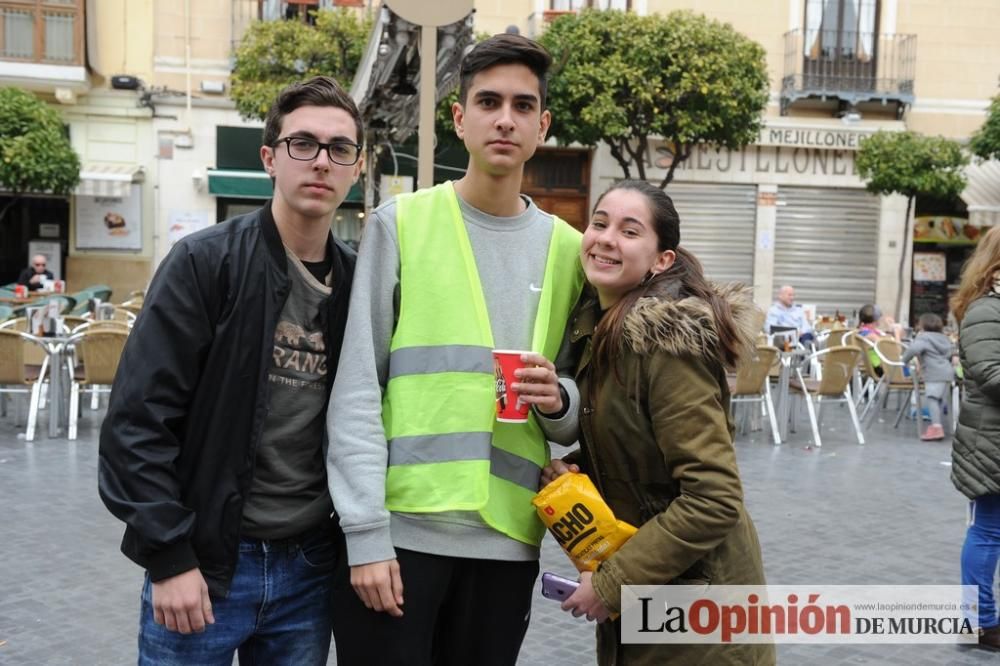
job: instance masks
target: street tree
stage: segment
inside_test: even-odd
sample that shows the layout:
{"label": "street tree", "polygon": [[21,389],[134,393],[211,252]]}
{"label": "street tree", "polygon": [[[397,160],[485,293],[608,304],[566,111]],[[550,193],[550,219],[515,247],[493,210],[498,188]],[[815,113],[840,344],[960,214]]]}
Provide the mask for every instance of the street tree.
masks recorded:
{"label": "street tree", "polygon": [[245,118],[262,120],[281,89],[292,83],[318,75],[329,75],[349,90],[363,53],[371,27],[371,21],[346,8],[320,10],[315,14],[315,26],[296,20],[260,21],[251,24],[235,52],[235,61],[231,82],[231,94],[241,115]]}
{"label": "street tree", "polygon": [[64,123],[58,113],[30,92],[15,87],[0,87],[0,187],[14,194],[0,211],[0,223],[9,209],[27,192],[43,192],[67,196],[79,182],[80,162],[70,143]]}
{"label": "street tree", "polygon": [[914,203],[917,196],[941,199],[951,199],[957,197],[965,187],[965,177],[962,170],[969,160],[957,142],[943,137],[925,136],[911,131],[899,132],[880,131],[862,141],[855,158],[856,167],[869,192],[881,195],[900,194],[907,198],[906,218],[903,226],[895,314],[899,319],[901,313],[904,273],[908,247],[912,245],[911,226]]}
{"label": "street tree", "polygon": [[992,100],[989,108],[987,118],[984,124],[971,138],[970,149],[976,155],[984,159],[1000,159],[1000,94]]}
{"label": "street tree", "polygon": [[757,140],[770,90],[764,48],[726,24],[686,11],[675,11],[668,14],[641,16],[631,12],[587,10],[558,17],[539,39],[552,55],[555,63],[549,85],[548,105],[553,115],[552,134],[561,144],[578,143],[592,146],[604,141],[626,177],[645,178],[651,137],[663,137],[672,154],[660,187],[668,186],[677,168],[700,142],[735,150]]}

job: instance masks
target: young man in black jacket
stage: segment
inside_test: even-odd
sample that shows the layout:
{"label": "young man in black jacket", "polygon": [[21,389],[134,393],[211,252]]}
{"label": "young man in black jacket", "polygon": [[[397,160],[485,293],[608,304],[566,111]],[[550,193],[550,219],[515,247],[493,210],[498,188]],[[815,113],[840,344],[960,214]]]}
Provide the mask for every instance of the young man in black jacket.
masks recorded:
{"label": "young man in black jacket", "polygon": [[333,215],[360,174],[363,128],[357,106],[333,79],[320,77],[284,89],[267,115],[261,158],[274,183],[274,198],[261,209],[180,240],[159,268],[123,354],[100,437],[99,492],[108,509],[127,524],[121,551],[147,571],[141,605],[139,664],[230,664],[236,650],[242,663],[326,664],[330,641],[330,587],[339,549],[325,473],[325,411],[341,347],[355,259],[353,251],[330,234]]}

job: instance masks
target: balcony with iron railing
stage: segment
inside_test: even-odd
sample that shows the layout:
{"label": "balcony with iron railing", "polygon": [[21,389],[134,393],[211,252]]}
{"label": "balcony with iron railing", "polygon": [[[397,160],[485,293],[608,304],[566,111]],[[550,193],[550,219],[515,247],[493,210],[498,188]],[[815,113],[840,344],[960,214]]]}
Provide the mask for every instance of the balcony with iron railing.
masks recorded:
{"label": "balcony with iron railing", "polygon": [[543,3],[544,9],[532,13],[528,18],[527,36],[533,39],[538,38],[553,21],[565,14],[574,14],[586,9],[629,11],[635,11],[635,0],[547,0]]}
{"label": "balcony with iron railing", "polygon": [[785,33],[785,54],[781,96],[781,111],[784,116],[792,104],[801,99],[839,100],[849,107],[865,102],[877,102],[896,105],[897,117],[901,117],[903,110],[914,100],[914,77],[916,66],[916,35],[798,29]]}
{"label": "balcony with iron railing", "polygon": [[289,19],[309,21],[309,13],[321,9],[329,9],[344,7],[367,9],[379,4],[374,0],[232,0],[231,23],[231,42],[234,49],[238,45],[246,31],[253,22]]}

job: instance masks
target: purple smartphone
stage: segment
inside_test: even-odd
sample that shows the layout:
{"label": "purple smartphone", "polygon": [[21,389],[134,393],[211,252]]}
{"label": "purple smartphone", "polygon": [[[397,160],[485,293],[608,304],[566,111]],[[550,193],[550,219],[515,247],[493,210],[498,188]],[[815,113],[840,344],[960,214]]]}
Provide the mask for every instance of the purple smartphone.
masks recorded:
{"label": "purple smartphone", "polygon": [[542,576],[542,595],[547,598],[560,601],[564,601],[572,595],[578,587],[580,583],[550,572],[544,572]]}

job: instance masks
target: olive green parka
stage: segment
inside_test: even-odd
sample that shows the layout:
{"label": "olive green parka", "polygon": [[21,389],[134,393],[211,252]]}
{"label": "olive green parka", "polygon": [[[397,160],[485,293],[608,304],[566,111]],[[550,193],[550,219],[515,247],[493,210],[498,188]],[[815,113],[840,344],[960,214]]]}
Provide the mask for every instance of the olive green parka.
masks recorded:
{"label": "olive green parka", "polygon": [[[621,585],[701,584],[760,585],[765,583],[761,552],[755,528],[743,505],[743,493],[735,456],[729,392],[713,312],[705,300],[681,297],[679,282],[659,284],[656,297],[642,297],[625,318],[624,347],[603,380],[598,382],[593,373],[591,339],[601,313],[595,298],[585,295],[571,321],[570,336],[579,360],[576,378],[581,394],[581,449],[575,460],[589,474],[617,517],[641,528],[592,577],[595,590],[609,611],[621,612]],[[620,645],[619,623],[610,621],[597,625],[598,661],[601,666],[775,664],[774,645]],[[719,289],[731,306],[741,348],[749,350],[755,337],[755,307],[746,288],[733,286]]]}

